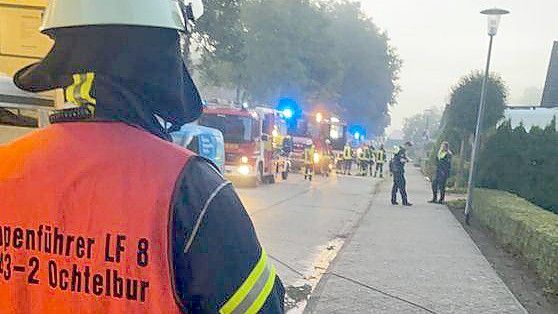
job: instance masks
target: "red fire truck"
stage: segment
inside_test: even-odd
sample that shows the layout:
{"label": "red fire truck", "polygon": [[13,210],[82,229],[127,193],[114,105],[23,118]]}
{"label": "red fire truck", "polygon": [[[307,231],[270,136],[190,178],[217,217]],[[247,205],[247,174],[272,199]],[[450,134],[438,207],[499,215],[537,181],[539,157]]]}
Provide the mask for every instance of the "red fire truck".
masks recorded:
{"label": "red fire truck", "polygon": [[296,129],[290,130],[293,137],[293,152],[292,156],[293,168],[297,169],[301,169],[304,163],[304,148],[309,145],[314,145],[316,154],[313,158],[315,165],[315,172],[319,174],[328,174],[334,164],[334,157],[336,150],[342,150],[346,140],[346,125],[337,118],[327,113],[320,112],[312,114],[305,112],[297,122]]}
{"label": "red fire truck", "polygon": [[218,129],[223,133],[225,144],[225,176],[231,180],[240,184],[247,184],[251,186],[255,186],[260,183],[274,183],[276,175],[280,174],[283,179],[287,178],[289,169],[288,154],[279,154],[277,149],[288,151],[288,148],[282,148],[283,140],[280,147],[274,143],[287,129],[281,125],[280,115],[275,110],[264,108],[249,109],[213,103],[209,103],[199,121],[200,125]]}

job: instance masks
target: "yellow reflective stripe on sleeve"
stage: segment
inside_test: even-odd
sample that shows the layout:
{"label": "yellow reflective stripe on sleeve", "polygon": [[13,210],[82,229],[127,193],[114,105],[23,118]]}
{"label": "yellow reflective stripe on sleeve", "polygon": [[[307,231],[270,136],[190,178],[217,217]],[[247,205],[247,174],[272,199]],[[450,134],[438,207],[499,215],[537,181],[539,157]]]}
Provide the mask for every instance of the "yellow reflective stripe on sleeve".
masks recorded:
{"label": "yellow reflective stripe on sleeve", "polygon": [[74,74],[73,77],[73,84],[67,87],[65,92],[66,100],[67,101],[71,103],[76,103],[75,94],[75,90],[80,86],[81,82],[81,76],[78,74]]}
{"label": "yellow reflective stripe on sleeve", "polygon": [[95,76],[95,74],[90,72],[85,75],[85,82],[81,85],[80,94],[81,98],[91,104],[96,104],[96,99],[91,96],[91,91],[93,83]]}
{"label": "yellow reflective stripe on sleeve", "polygon": [[268,262],[267,255],[263,249],[258,262],[247,278],[241,286],[219,311],[222,314],[255,313],[260,310],[272,290],[275,279],[275,268]]}
{"label": "yellow reflective stripe on sleeve", "polygon": [[258,297],[251,306],[246,313],[258,313],[258,311],[262,308],[273,289],[275,282],[276,272],[275,267],[271,266],[271,272],[268,277],[265,285],[263,289]]}

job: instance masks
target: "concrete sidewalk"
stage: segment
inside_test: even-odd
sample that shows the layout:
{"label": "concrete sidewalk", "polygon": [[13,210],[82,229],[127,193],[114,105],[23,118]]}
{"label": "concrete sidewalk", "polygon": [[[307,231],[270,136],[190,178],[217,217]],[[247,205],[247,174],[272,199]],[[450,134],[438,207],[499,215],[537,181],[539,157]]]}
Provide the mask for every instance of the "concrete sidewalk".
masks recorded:
{"label": "concrete sidewalk", "polygon": [[363,218],[357,230],[348,241],[314,292],[306,309],[310,313],[527,313],[498,276],[465,231],[445,206],[426,203],[431,197],[429,184],[416,169],[408,167],[408,191],[413,207],[392,206],[389,201],[391,182],[388,178],[373,201],[370,210]]}

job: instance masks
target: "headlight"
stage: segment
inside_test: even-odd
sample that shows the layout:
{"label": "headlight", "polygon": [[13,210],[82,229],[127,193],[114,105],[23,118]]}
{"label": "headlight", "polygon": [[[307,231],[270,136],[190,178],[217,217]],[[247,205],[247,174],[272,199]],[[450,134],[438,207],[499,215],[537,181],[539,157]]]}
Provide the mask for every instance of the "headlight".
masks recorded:
{"label": "headlight", "polygon": [[242,156],[241,159],[241,163],[243,164],[247,164],[248,162],[249,161],[247,156]]}
{"label": "headlight", "polygon": [[246,176],[250,173],[250,169],[249,166],[245,165],[241,165],[243,166],[238,167],[238,170],[239,174]]}
{"label": "headlight", "polygon": [[313,159],[314,163],[319,163],[320,159],[320,157],[319,153],[314,153]]}

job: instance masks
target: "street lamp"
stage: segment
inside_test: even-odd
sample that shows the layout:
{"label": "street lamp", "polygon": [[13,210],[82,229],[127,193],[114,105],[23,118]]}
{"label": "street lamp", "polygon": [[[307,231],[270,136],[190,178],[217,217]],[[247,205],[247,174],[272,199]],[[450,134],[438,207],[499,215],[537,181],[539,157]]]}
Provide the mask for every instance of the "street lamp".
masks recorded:
{"label": "street lamp", "polygon": [[501,16],[509,13],[509,11],[496,8],[484,10],[479,13],[487,16],[488,20],[488,24],[489,46],[485,72],[482,84],[482,88],[478,114],[473,148],[471,157],[467,193],[467,199],[465,211],[465,221],[469,225],[470,213],[472,207],[474,182],[476,171],[476,159],[480,144],[481,127],[483,123],[484,117],[486,93],[487,86],[489,75],[490,65],[492,50],[493,39],[497,32],[501,17]]}

